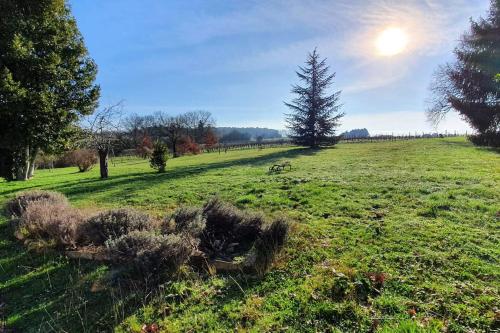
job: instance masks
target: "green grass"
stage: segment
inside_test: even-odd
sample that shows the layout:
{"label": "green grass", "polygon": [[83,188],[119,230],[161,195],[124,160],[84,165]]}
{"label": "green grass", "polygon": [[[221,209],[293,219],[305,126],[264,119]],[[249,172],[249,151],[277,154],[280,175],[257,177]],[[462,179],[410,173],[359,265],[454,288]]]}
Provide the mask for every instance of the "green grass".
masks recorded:
{"label": "green grass", "polygon": [[[499,266],[500,154],[496,151],[474,147],[461,138],[337,145],[334,149],[314,150],[297,148],[233,151],[170,159],[165,174],[158,174],[151,170],[147,161],[138,159],[116,159],[110,170],[111,177],[104,181],[98,180],[98,170],[79,174],[75,168],[38,171],[34,180],[23,182],[0,183],[0,200],[2,204],[20,190],[39,188],[64,192],[75,206],[89,209],[131,206],[161,217],[182,204],[199,204],[216,194],[240,207],[264,211],[269,216],[285,215],[295,222],[291,238],[273,270],[262,279],[236,275],[208,276],[187,270],[151,295],[115,286],[92,292],[92,285],[107,275],[108,267],[94,263],[71,261],[53,252],[28,251],[14,240],[6,218],[0,221],[0,297],[7,307],[0,309],[7,323],[23,332],[95,332],[100,331],[139,332],[143,323],[158,322],[163,331],[271,331],[286,330],[294,332],[345,331],[367,332],[373,327],[382,332],[438,332],[445,328],[450,332],[485,332],[499,328],[500,270]],[[281,160],[290,160],[294,169],[276,174],[267,174],[268,165]],[[384,273],[386,280],[380,293],[371,289],[368,274]]]}

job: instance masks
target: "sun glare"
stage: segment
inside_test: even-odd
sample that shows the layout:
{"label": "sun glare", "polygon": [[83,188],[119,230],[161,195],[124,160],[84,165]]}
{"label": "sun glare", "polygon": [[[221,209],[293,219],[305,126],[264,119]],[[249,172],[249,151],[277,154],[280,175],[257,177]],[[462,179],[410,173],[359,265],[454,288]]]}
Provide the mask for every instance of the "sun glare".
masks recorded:
{"label": "sun glare", "polygon": [[393,56],[398,54],[404,51],[408,43],[408,37],[406,33],[402,29],[398,28],[387,28],[379,34],[376,40],[376,46],[379,54],[383,56]]}

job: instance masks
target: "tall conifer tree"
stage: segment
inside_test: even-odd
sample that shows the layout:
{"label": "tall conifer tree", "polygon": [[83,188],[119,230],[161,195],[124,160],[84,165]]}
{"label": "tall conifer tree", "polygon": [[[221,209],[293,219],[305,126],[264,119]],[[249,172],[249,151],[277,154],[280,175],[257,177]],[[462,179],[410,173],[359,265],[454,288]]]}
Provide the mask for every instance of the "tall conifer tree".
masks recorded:
{"label": "tall conifer tree", "polygon": [[485,142],[495,142],[500,143],[500,81],[498,77],[500,70],[500,0],[492,0],[490,11],[486,18],[482,18],[477,21],[471,21],[471,30],[463,35],[460,43],[456,48],[454,52],[456,60],[441,67],[436,73],[434,82],[431,88],[434,94],[431,107],[428,111],[429,117],[435,122],[439,122],[449,111],[454,110],[460,114],[468,123],[482,135],[488,138]]}
{"label": "tall conifer tree", "polygon": [[285,102],[285,105],[292,111],[287,116],[286,120],[293,140],[300,145],[312,147],[317,147],[322,145],[335,143],[335,130],[339,125],[339,120],[344,114],[340,112],[341,105],[339,103],[340,91],[329,94],[328,89],[332,84],[336,73],[330,73],[330,69],[326,64],[326,59],[321,60],[316,48],[312,53],[310,53],[304,67],[299,67],[299,71],[296,73],[303,85],[293,85],[291,92],[298,96],[289,103]]}

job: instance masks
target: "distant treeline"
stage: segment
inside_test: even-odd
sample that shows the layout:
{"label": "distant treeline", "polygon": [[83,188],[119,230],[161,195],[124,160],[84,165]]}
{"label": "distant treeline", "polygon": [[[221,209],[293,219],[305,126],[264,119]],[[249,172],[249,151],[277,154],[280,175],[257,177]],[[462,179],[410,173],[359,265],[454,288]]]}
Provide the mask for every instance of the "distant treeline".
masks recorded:
{"label": "distant treeline", "polygon": [[371,136],[366,128],[361,128],[363,129],[353,129],[349,131],[347,131],[341,134],[342,137],[347,139],[356,138],[366,138]]}
{"label": "distant treeline", "polygon": [[217,127],[214,129],[216,134],[220,139],[221,142],[233,142],[248,141],[252,140],[256,141],[261,140],[275,139],[282,138],[280,131],[273,129],[253,127]]}

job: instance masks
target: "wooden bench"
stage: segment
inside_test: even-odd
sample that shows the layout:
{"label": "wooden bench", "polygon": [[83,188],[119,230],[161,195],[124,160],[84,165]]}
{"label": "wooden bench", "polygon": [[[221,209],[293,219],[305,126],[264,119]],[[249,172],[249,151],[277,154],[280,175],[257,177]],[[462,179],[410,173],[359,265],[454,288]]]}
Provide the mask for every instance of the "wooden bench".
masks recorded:
{"label": "wooden bench", "polygon": [[278,172],[284,170],[285,170],[286,167],[288,167],[290,171],[292,169],[291,164],[289,161],[285,161],[285,162],[277,164],[272,165],[269,169],[269,172]]}

